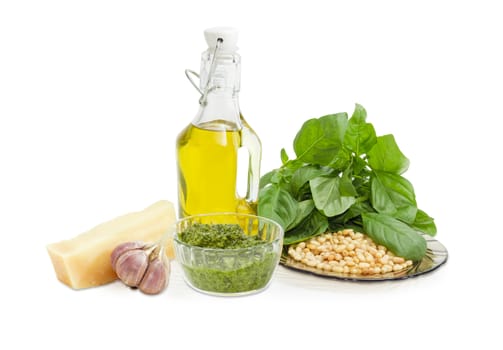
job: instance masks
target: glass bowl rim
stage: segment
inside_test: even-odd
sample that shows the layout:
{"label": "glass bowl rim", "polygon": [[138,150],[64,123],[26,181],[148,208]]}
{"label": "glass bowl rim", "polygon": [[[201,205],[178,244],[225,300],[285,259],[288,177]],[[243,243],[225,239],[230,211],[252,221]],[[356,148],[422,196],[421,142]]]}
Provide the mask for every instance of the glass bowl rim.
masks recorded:
{"label": "glass bowl rim", "polygon": [[[216,212],[212,213],[197,214],[181,218],[174,222],[175,229],[173,233],[173,239],[176,244],[192,249],[210,252],[229,252],[238,253],[258,249],[263,247],[283,240],[284,236],[284,229],[279,223],[271,219],[259,215],[242,213],[228,212]],[[188,244],[182,241],[178,237],[178,233],[176,229],[179,224],[184,221],[188,221],[192,219],[199,218],[209,217],[212,216],[232,216],[249,218],[261,220],[273,225],[279,229],[279,235],[273,240],[252,246],[243,248],[216,248],[202,247]]]}

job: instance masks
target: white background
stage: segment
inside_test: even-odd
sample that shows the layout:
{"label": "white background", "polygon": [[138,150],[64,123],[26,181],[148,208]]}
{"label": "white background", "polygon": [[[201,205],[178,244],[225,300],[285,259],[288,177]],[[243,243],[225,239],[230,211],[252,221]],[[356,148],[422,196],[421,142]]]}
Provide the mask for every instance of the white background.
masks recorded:
{"label": "white background", "polygon": [[[284,1],[177,1],[3,1],[0,5],[0,230],[3,240],[0,303],[0,345],[2,349],[38,348],[73,349],[215,348],[408,349],[470,348],[501,349],[502,288],[497,285],[502,276],[501,187],[501,130],[497,122],[502,116],[501,104],[503,96],[502,12],[496,1]],[[449,262],[434,273],[406,281],[364,284],[321,279],[279,268],[275,280],[264,293],[240,298],[217,298],[196,293],[185,285],[175,265],[167,291],[151,298],[117,284],[75,292],[57,281],[45,249],[46,244],[71,237],[118,215],[141,209],[161,198],[176,202],[175,136],[196,114],[198,95],[183,75],[184,68],[199,69],[200,54],[205,48],[203,29],[218,25],[238,26],[242,59],[241,109],[263,143],[263,173],[280,165],[279,151],[283,146],[292,154],[292,140],[305,119],[343,111],[351,113],[356,102],[364,106],[379,135],[393,133],[411,164],[406,176],[415,186],[419,206],[436,219],[439,240],[449,249]]]}

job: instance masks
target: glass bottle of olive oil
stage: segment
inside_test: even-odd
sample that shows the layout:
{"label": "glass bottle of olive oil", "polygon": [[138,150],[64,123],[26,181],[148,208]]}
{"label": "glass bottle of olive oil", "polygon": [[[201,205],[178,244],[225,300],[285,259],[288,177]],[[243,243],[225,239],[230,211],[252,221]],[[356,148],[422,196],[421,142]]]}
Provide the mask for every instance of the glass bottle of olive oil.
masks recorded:
{"label": "glass bottle of olive oil", "polygon": [[[199,111],[193,121],[178,135],[176,147],[177,151],[179,217],[205,213],[226,212],[255,213],[260,175],[261,145],[258,137],[241,115],[238,100],[240,85],[240,55],[236,52],[237,32],[234,28],[218,27],[205,30],[205,38],[208,44],[208,49],[202,55],[199,90],[201,94]],[[247,185],[246,193],[242,198],[238,193],[238,167],[247,167]],[[238,163],[238,159],[243,160],[238,154],[241,147],[247,150],[246,164]]]}

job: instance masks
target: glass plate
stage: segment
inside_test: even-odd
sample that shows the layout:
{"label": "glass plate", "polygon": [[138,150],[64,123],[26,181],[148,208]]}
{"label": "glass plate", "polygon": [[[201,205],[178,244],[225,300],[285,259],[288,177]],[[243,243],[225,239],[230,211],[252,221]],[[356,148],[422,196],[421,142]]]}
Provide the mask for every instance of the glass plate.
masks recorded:
{"label": "glass plate", "polygon": [[412,265],[409,269],[396,272],[391,272],[386,274],[372,275],[356,275],[344,273],[339,273],[326,271],[311,267],[299,262],[288,256],[287,247],[283,250],[280,260],[280,264],[284,265],[285,267],[300,271],[311,273],[319,276],[336,278],[337,279],[355,281],[377,281],[398,280],[418,276],[433,271],[438,268],[446,262],[448,257],[447,249],[440,242],[429,236],[425,235],[425,238],[427,242],[427,251],[425,257],[420,261]]}

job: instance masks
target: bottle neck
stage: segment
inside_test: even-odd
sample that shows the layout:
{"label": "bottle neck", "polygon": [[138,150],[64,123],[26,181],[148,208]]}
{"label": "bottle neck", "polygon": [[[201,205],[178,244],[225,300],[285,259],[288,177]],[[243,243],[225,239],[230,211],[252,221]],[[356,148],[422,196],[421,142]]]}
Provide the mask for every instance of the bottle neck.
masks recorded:
{"label": "bottle neck", "polygon": [[240,85],[240,55],[234,52],[219,52],[213,63],[213,51],[207,50],[202,55],[200,77],[200,82],[201,90],[204,94],[200,101],[200,110],[192,124],[203,128],[233,130],[240,130],[242,126],[240,118],[240,111],[238,98]]}
{"label": "bottle neck", "polygon": [[208,50],[202,53],[200,71],[200,87],[202,91],[217,89],[230,89],[235,92],[239,92],[240,88],[240,55],[235,52],[219,52],[214,59],[214,50]]}
{"label": "bottle neck", "polygon": [[208,93],[205,103],[200,105],[199,111],[194,119],[193,124],[204,129],[221,130],[241,130],[242,126],[240,118],[240,111],[237,93],[233,93],[230,91],[213,91]]}

